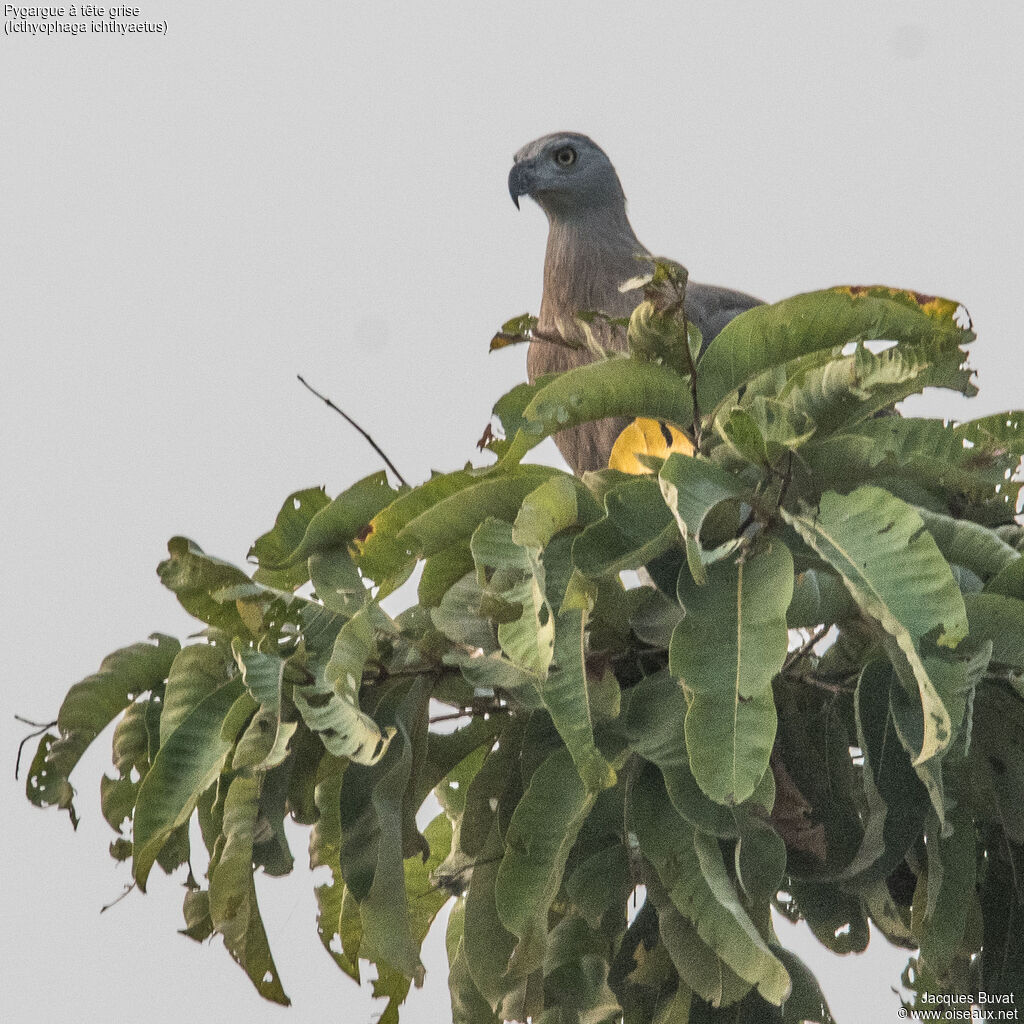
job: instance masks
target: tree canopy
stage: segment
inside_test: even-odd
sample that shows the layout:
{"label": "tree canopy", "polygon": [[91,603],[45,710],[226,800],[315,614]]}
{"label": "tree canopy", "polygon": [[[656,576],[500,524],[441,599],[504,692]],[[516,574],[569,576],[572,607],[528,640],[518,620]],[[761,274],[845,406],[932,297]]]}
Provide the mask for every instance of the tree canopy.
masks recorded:
{"label": "tree canopy", "polygon": [[[167,873],[188,864],[183,934],[201,942],[216,933],[265,999],[288,1003],[259,912],[253,874],[287,875],[293,864],[283,820],[309,826],[309,859],[332,879],[317,888],[317,930],[328,956],[355,980],[373,963],[388,1023],[424,972],[418,951],[437,914],[451,901],[446,938],[453,1020],[465,1024],[511,1020],[569,1024],[833,1020],[814,974],[778,941],[771,913],[802,921],[836,954],[865,949],[870,927],[909,951],[903,982],[913,1002],[941,992],[1024,998],[1024,757],[1024,529],[1016,523],[1024,413],[1010,412],[961,423],[891,414],[893,404],[928,387],[975,395],[965,353],[975,334],[957,302],[884,287],[835,287],[752,309],[733,320],[707,348],[682,314],[685,272],[657,262],[628,326],[630,350],[508,392],[494,407],[504,436],[484,435],[494,464],[435,474],[418,487],[392,487],[383,471],[331,498],[319,487],[294,492],[251,550],[249,573],[175,536],[158,575],[202,628],[187,645],[161,633],[115,652],[69,692],[28,769],[28,799],[76,815],[71,775],[84,751],[111,722],[113,773],[100,778],[102,813],[116,834],[109,850],[145,891],[156,863]],[[607,469],[581,478],[522,459],[558,429],[610,416],[633,418]],[[419,568],[416,602],[395,616],[380,607]],[[532,321],[518,317],[495,339],[495,347],[526,339]],[[205,875],[192,873],[191,822],[202,835]],[[421,829],[418,814],[433,794],[441,811]],[[627,588],[620,574],[642,568],[652,582]]]}

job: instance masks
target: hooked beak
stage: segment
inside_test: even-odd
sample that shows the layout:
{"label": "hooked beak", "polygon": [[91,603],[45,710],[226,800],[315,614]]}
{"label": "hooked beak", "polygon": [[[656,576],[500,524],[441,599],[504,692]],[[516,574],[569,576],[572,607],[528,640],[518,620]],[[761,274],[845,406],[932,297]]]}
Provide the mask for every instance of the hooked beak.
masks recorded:
{"label": "hooked beak", "polygon": [[510,195],[515,206],[519,210],[519,197],[530,193],[532,186],[531,175],[526,164],[522,163],[515,163],[511,169],[508,178],[508,186]]}

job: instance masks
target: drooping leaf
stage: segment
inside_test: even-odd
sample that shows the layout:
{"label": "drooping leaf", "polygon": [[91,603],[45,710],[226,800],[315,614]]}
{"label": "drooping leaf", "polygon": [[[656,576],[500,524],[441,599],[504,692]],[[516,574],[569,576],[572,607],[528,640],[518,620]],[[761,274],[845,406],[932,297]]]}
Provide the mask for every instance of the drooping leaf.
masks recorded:
{"label": "drooping leaf", "polygon": [[223,737],[222,729],[226,715],[242,692],[242,683],[236,679],[224,684],[204,698],[190,713],[161,747],[139,790],[134,822],[134,844],[133,875],[140,888],[144,891],[151,866],[172,831],[188,820],[200,795],[215,781],[234,741],[234,736]]}
{"label": "drooping leaf", "polygon": [[702,410],[712,410],[724,397],[763,370],[809,353],[864,340],[889,340],[913,342],[930,338],[949,338],[954,344],[965,344],[974,338],[967,319],[959,313],[962,308],[952,301],[889,288],[848,286],[803,294],[771,305],[755,306],[732,320],[711,343],[699,364],[698,399]]}
{"label": "drooping leaf", "polygon": [[546,944],[547,913],[558,891],[568,855],[577,834],[597,795],[587,791],[568,752],[563,749],[552,753],[534,773],[529,786],[513,815],[506,838],[506,846],[495,884],[495,907],[503,926],[519,940],[513,958],[512,970],[523,976],[541,965]]}
{"label": "drooping leaf", "polygon": [[678,681],[667,670],[646,677],[628,691],[629,698],[623,719],[623,727],[632,749],[639,755],[657,766],[663,775],[665,786],[675,810],[696,829],[716,836],[731,837],[736,835],[735,821],[729,810],[706,795],[693,777],[685,737],[686,698]]}
{"label": "drooping leaf", "polygon": [[647,771],[634,784],[630,804],[632,822],[643,854],[651,862],[675,907],[696,926],[699,936],[737,975],[756,987],[763,997],[775,1005],[781,1005],[791,990],[790,979],[784,967],[772,953],[743,908],[727,872],[716,840],[694,831],[674,810],[657,775]]}
{"label": "drooping leaf", "polygon": [[921,508],[916,508],[925,526],[934,539],[939,550],[947,561],[969,569],[984,581],[995,576],[1021,558],[1020,553],[1000,539],[992,530],[970,520],[958,519]]}
{"label": "drooping leaf", "polygon": [[634,418],[638,416],[665,422],[682,430],[690,428],[694,416],[687,380],[666,366],[631,359],[611,358],[571,369],[560,375],[536,394],[524,410],[523,416],[532,442],[539,443],[544,437],[566,428],[595,420],[619,416]]}
{"label": "drooping leaf", "polygon": [[967,633],[967,618],[963,599],[948,566],[915,510],[879,487],[862,487],[848,495],[825,494],[816,513],[782,514],[812,548],[839,573],[861,610],[881,625],[905,660],[907,677],[916,684],[924,714],[923,739],[914,764],[922,763],[944,748],[951,738],[949,712],[927,671],[918,648],[922,636],[935,632],[939,643],[954,648]]}
{"label": "drooping leaf", "polygon": [[892,667],[887,661],[875,660],[866,665],[859,679],[855,696],[858,742],[864,758],[863,786],[867,809],[864,821],[864,836],[857,854],[843,873],[849,877],[885,878],[899,865],[921,832],[927,807],[927,795],[911,764],[909,756],[900,742],[890,711],[890,690],[899,683],[894,679]]}
{"label": "drooping leaf", "polygon": [[73,792],[68,779],[84,752],[104,728],[137,697],[162,683],[180,646],[176,640],[162,634],[153,634],[154,643],[140,643],[115,651],[102,661],[99,671],[71,687],[63,701],[57,719],[58,736],[43,737],[27,778],[26,792],[28,799],[38,806],[55,804],[68,811],[74,824],[77,820],[72,801]]}
{"label": "drooping leaf", "polygon": [[259,809],[259,799],[262,776],[235,776],[229,787],[224,809],[223,846],[210,877],[209,910],[213,928],[223,936],[225,945],[232,957],[246,972],[261,995],[270,1000],[286,1006],[290,1002],[283,989],[270,950],[257,902],[252,866],[254,833]]}
{"label": "drooping leaf", "polygon": [[159,737],[161,746],[201,701],[229,679],[234,668],[230,655],[230,650],[207,644],[193,644],[180,649],[169,668],[160,721]]}
{"label": "drooping leaf", "polygon": [[502,1024],[478,990],[469,971],[465,941],[465,901],[459,900],[450,914],[446,934],[446,947],[449,965],[449,988],[452,1012],[452,1024]]}
{"label": "drooping leaf", "polygon": [[775,734],[776,718],[770,683],[785,659],[788,641],[786,614],[793,592],[793,565],[789,549],[778,540],[762,551],[746,558],[718,562],[708,568],[708,584],[698,587],[687,572],[679,574],[678,597],[687,614],[673,630],[669,651],[671,673],[679,677],[690,696],[686,722],[686,737],[692,771],[703,792],[721,804],[741,803],[752,795],[767,768]]}
{"label": "drooping leaf", "polygon": [[387,616],[374,604],[368,604],[343,625],[337,636],[330,659],[301,685],[297,684],[293,692],[294,701],[308,727],[319,736],[326,749],[338,756],[345,756],[360,764],[374,764],[383,756],[394,732],[386,730],[382,731],[373,718],[360,709],[359,694],[364,668],[368,659],[377,651],[377,632],[387,632],[393,628]]}
{"label": "drooping leaf", "polygon": [[740,499],[748,493],[742,482],[730,473],[703,459],[688,458],[676,454],[669,456],[659,472],[659,484],[665,501],[676,520],[686,548],[688,564],[695,581],[701,585],[706,581],[705,559],[709,556],[701,549],[701,530],[710,513],[722,502]]}

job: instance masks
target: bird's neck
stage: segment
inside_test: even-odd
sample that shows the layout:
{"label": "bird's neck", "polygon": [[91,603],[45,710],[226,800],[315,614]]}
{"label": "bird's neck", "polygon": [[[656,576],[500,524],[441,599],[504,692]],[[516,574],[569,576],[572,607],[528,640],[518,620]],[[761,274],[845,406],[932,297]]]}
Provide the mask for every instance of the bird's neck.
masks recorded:
{"label": "bird's neck", "polygon": [[598,310],[618,315],[617,289],[622,282],[644,271],[636,256],[647,252],[634,233],[622,205],[616,205],[575,212],[572,216],[551,217],[544,268],[544,288],[540,317],[542,325],[556,313]]}

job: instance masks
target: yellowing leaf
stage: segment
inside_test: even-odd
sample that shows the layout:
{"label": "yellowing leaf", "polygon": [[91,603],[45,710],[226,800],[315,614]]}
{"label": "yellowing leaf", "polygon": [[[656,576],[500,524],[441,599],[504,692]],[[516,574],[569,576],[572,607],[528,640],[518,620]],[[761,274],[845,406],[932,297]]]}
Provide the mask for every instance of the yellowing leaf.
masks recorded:
{"label": "yellowing leaf", "polygon": [[609,458],[609,468],[636,475],[647,474],[653,472],[638,459],[637,455],[647,455],[665,459],[673,451],[689,456],[694,452],[693,444],[683,432],[674,426],[653,419],[636,418],[621,433],[616,440]]}

